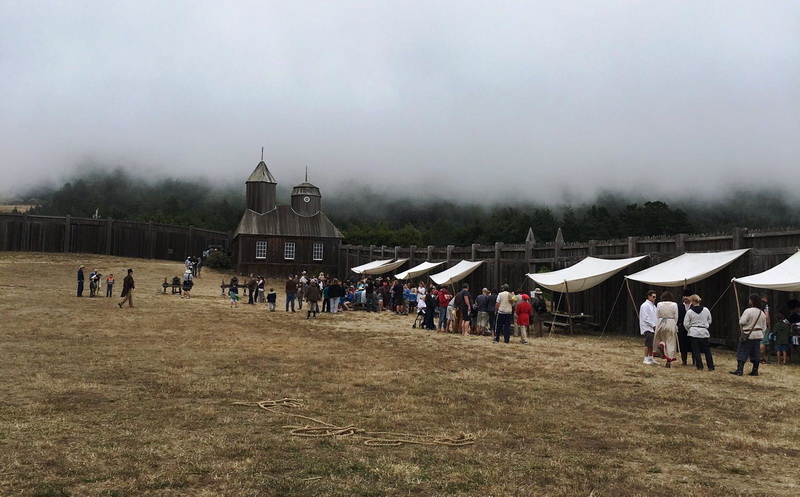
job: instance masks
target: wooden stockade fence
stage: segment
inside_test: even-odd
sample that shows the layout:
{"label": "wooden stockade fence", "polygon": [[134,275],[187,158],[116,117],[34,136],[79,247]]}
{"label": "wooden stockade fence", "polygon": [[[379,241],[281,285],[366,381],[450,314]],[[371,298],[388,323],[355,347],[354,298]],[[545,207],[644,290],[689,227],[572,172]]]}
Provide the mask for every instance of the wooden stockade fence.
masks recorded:
{"label": "wooden stockade fence", "polygon": [[[447,261],[433,272],[452,267],[462,259],[485,262],[464,280],[475,295],[484,287],[498,288],[506,282],[513,288],[530,292],[536,286],[525,274],[561,269],[573,265],[588,256],[604,258],[623,258],[644,255],[649,256],[588,291],[569,294],[572,310],[595,316],[595,320],[604,324],[608,320],[608,330],[613,333],[638,335],[638,317],[623,286],[624,276],[661,263],[687,252],[707,252],[750,248],[745,255],[711,277],[688,286],[703,299],[703,304],[712,309],[713,322],[711,330],[712,338],[733,345],[738,337],[738,318],[735,298],[730,286],[731,279],[761,272],[773,267],[791,256],[800,245],[800,230],[768,231],[762,232],[736,228],[731,233],[708,235],[679,235],[656,237],[630,237],[619,240],[567,243],[559,236],[555,242],[537,244],[533,241],[520,244],[473,245],[469,247],[400,247],[343,245],[340,251],[340,275],[347,275],[351,268],[374,260],[406,257],[410,261],[395,272],[401,271],[425,261]],[[773,313],[790,298],[799,298],[794,294],[753,289],[746,289],[740,292],[744,300],[751,290],[768,296]],[[638,304],[644,300],[648,285],[630,281],[631,290]],[[669,289],[679,303],[683,288],[653,288],[659,293]],[[556,302],[560,296],[556,294],[548,296]],[[418,278],[428,282],[428,274]]]}
{"label": "wooden stockade fence", "polygon": [[210,246],[230,248],[230,233],[148,222],[125,221],[106,219],[74,218],[70,216],[41,216],[24,214],[0,214],[0,251],[24,251],[103,254],[127,257],[173,260],[182,260],[191,255],[199,255]]}
{"label": "wooden stockade fence", "polygon": [[[560,235],[555,242],[537,243],[532,240],[519,244],[472,245],[468,247],[366,246],[341,245],[338,277],[348,277],[351,268],[377,259],[408,258],[409,262],[395,272],[412,267],[424,261],[447,262],[433,271],[441,271],[464,259],[485,262],[464,280],[476,295],[483,287],[498,288],[506,282],[514,289],[529,291],[536,286],[525,274],[568,267],[588,256],[607,258],[620,258],[644,255],[649,256],[594,288],[570,295],[572,310],[595,316],[596,321],[608,322],[609,332],[638,335],[638,324],[636,314],[623,289],[624,276],[668,260],[686,252],[706,252],[750,248],[745,255],[713,276],[690,286],[713,311],[712,338],[734,344],[738,335],[738,320],[735,298],[730,287],[731,278],[755,274],[775,266],[792,255],[800,244],[800,230],[768,231],[753,231],[737,228],[730,233],[709,235],[680,235],[657,237],[634,237],[618,240],[566,243]],[[189,227],[127,221],[16,214],[0,214],[0,251],[74,252],[182,261],[187,255],[197,255],[210,246],[230,248],[232,234]],[[797,295],[784,292],[758,291],[767,295],[773,312]],[[643,301],[647,285],[631,281],[631,289],[637,302]],[[679,301],[682,288],[654,288],[659,292],[669,289]],[[744,288],[739,292],[744,300],[751,289]],[[557,302],[559,294],[548,296]],[[427,280],[428,274],[419,279]]]}

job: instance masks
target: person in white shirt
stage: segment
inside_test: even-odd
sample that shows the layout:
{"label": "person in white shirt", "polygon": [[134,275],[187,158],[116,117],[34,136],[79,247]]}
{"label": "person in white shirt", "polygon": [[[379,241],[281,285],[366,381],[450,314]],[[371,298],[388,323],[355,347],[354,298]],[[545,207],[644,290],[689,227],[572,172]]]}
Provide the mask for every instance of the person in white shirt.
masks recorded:
{"label": "person in white shirt", "polygon": [[494,341],[499,343],[501,335],[503,338],[505,343],[510,343],[511,325],[513,314],[513,306],[511,300],[511,295],[508,284],[503,284],[503,291],[498,296],[495,306],[497,317],[496,333]]}
{"label": "person in white shirt", "polygon": [[639,319],[640,333],[644,338],[644,355],[643,364],[658,364],[653,358],[653,344],[655,332],[655,328],[657,321],[656,292],[653,290],[648,290],[646,299],[641,306],[639,312]]}
{"label": "person in white shirt", "polygon": [[751,294],[748,299],[749,306],[743,313],[739,321],[741,332],[740,342],[738,347],[736,356],[737,362],[737,369],[729,373],[742,377],[745,363],[749,357],[752,364],[752,371],[747,375],[752,376],[759,376],[760,352],[760,343],[764,335],[764,331],[767,325],[767,318],[762,308],[762,303],[761,296],[757,294]]}

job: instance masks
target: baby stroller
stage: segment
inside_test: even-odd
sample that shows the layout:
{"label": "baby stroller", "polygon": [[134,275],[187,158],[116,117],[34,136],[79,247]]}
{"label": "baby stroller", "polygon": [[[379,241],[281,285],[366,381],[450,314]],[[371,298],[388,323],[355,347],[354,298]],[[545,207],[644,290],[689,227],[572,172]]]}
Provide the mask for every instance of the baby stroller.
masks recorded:
{"label": "baby stroller", "polygon": [[418,309],[418,311],[413,324],[411,328],[416,329],[419,325],[419,329],[424,327],[424,321],[427,309],[423,308],[424,309]]}

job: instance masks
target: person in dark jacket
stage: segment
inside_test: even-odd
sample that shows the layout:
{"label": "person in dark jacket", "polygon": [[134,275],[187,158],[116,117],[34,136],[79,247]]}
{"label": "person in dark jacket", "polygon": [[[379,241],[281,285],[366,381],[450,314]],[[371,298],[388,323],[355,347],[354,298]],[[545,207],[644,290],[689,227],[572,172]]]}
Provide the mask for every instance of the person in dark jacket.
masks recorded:
{"label": "person in dark jacket", "polygon": [[124,299],[118,304],[121,309],[126,301],[129,307],[134,307],[132,300],[132,295],[135,288],[135,283],[132,275],[133,271],[132,269],[127,269],[127,275],[123,281],[123,288],[121,296]]}
{"label": "person in dark jacket", "polygon": [[393,282],[391,291],[392,295],[392,303],[394,307],[394,312],[397,314],[402,314],[404,310],[403,303],[403,283],[399,280],[395,279]]}
{"label": "person in dark jacket", "polygon": [[330,313],[337,313],[341,297],[344,297],[344,290],[338,279],[333,278],[328,288],[329,310]]}
{"label": "person in dark jacket", "polygon": [[489,318],[489,328],[491,332],[491,335],[494,339],[495,335],[496,321],[496,304],[498,293],[497,289],[492,289],[489,294],[487,298],[487,310]]}
{"label": "person in dark jacket", "polygon": [[425,296],[426,306],[426,312],[423,323],[424,328],[428,330],[436,330],[436,326],[434,323],[434,318],[435,310],[438,304],[438,293],[435,289],[431,289]]}
{"label": "person in dark jacket", "polygon": [[[678,336],[679,346],[682,363],[683,365],[687,365],[688,354],[691,349],[691,342],[689,338],[687,329],[684,325],[684,320],[687,312],[690,308],[692,304],[691,299],[693,292],[687,289],[683,289],[683,302],[678,304]],[[692,361],[694,365],[694,351],[692,354]]]}
{"label": "person in dark jacket", "polygon": [[364,291],[365,292],[366,310],[368,312],[373,312],[377,311],[376,298],[375,291],[375,287],[374,283],[372,279],[368,279],[365,284]]}
{"label": "person in dark jacket", "polygon": [[77,272],[77,297],[82,297],[84,287],[84,283],[85,279],[83,270],[85,266],[81,264]]}
{"label": "person in dark jacket", "polygon": [[295,313],[295,303],[297,288],[297,283],[294,278],[294,276],[290,274],[287,279],[285,286],[286,300],[286,304],[285,311],[288,312],[291,306],[291,312]]}
{"label": "person in dark jacket", "polygon": [[247,285],[248,295],[248,304],[255,304],[255,298],[257,294],[258,282],[253,273],[250,273],[249,278]]}
{"label": "person in dark jacket", "polygon": [[312,317],[316,318],[316,315],[319,310],[319,305],[318,303],[321,297],[320,289],[316,280],[312,278],[305,292],[305,299],[308,304],[307,309],[307,319]]}

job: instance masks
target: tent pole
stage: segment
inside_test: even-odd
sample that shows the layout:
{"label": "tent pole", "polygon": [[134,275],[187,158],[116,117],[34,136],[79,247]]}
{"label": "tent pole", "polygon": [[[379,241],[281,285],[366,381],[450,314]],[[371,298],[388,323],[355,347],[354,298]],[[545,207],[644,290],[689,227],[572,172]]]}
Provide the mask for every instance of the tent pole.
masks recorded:
{"label": "tent pole", "polygon": [[632,304],[637,316],[637,320],[639,319],[639,315],[638,308],[635,301],[630,288],[629,283],[629,279],[626,278],[625,281],[628,291]]}
{"label": "tent pole", "polygon": [[626,280],[624,280],[620,287],[620,288],[610,311],[607,319],[600,336],[600,337],[597,338],[602,338],[609,322],[614,309],[621,293],[623,287]]}
{"label": "tent pole", "polygon": [[572,312],[570,302],[568,284],[566,280],[564,282],[566,293],[566,301],[568,318],[570,329],[570,335],[574,335],[573,327]]}
{"label": "tent pole", "polygon": [[[558,311],[563,294],[562,292],[559,292],[559,298],[554,310],[553,309],[553,314],[554,314]],[[551,337],[555,322],[555,315],[554,315],[552,321],[551,319],[551,323],[548,337]]]}
{"label": "tent pole", "polygon": [[738,320],[738,316],[741,316],[741,312],[739,299],[738,288],[734,279],[732,282],[734,290],[737,310],[737,322]]}

